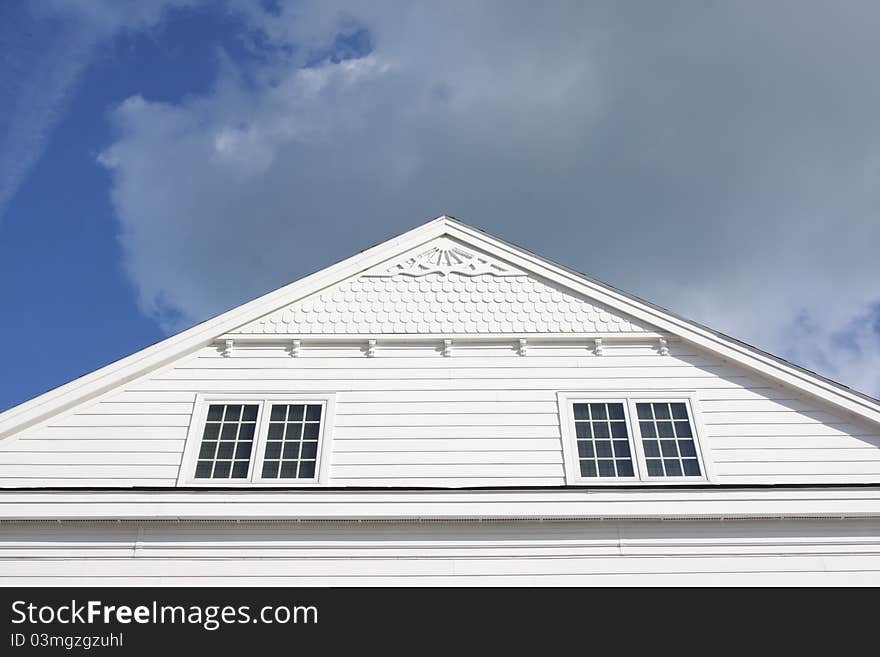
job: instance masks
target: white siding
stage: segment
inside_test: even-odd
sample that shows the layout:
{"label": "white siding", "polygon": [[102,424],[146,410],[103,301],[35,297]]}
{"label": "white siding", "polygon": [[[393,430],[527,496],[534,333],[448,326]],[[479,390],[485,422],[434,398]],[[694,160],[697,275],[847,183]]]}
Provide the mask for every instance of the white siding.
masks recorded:
{"label": "white siding", "polygon": [[207,348],[17,436],[0,441],[0,486],[174,486],[196,392],[338,392],[330,484],[338,486],[522,486],[563,484],[563,466],[556,394],[558,390],[633,391],[694,390],[703,427],[702,442],[719,483],[880,483],[880,430],[864,421],[848,418],[680,342],[670,342],[671,356],[660,356],[651,344],[608,345],[599,357],[586,345],[530,345],[527,357],[516,356],[513,346],[457,345],[453,357],[442,357],[434,347],[411,345],[380,348],[375,358],[366,358],[358,346],[334,345],[303,348],[301,357],[292,359],[283,346],[236,346],[231,358],[223,358],[216,348]]}
{"label": "white siding", "polygon": [[486,523],[216,523],[212,522],[148,523],[4,523],[0,532],[0,584],[22,586],[51,585],[347,585],[763,585],[880,585],[880,524],[875,520],[785,520],[754,521]]}

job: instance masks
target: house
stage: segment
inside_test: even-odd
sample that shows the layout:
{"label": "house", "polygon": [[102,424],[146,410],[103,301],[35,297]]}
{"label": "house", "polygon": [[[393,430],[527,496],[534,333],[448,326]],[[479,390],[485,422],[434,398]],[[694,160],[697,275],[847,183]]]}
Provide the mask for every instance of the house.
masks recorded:
{"label": "house", "polygon": [[444,216],[180,333],[0,414],[0,579],[4,584],[345,585],[880,584],[880,402]]}

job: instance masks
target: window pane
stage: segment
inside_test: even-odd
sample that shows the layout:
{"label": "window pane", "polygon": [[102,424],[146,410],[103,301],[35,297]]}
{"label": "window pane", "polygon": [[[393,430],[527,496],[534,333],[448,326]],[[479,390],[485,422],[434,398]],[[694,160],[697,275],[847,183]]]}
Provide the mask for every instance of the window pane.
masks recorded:
{"label": "window pane", "polygon": [[622,439],[628,438],[627,428],[625,422],[611,422],[611,437],[619,439],[624,438]]}
{"label": "window pane", "polygon": [[600,477],[611,477],[615,476],[614,460],[598,460],[598,471]]}
{"label": "window pane", "polygon": [[661,422],[656,423],[657,430],[659,437],[664,438],[670,438],[674,437],[673,426],[671,422]]}
{"label": "window pane", "polygon": [[273,405],[271,411],[270,420],[274,422],[283,422],[286,418],[287,405]]}
{"label": "window pane", "polygon": [[610,432],[608,424],[606,421],[594,421],[592,425],[594,437],[598,439],[605,439],[610,438]]}
{"label": "window pane", "polygon": [[592,437],[591,424],[588,422],[576,422],[575,425],[576,435],[577,439],[591,439]]}
{"label": "window pane", "polygon": [[695,447],[693,441],[689,440],[679,440],[678,445],[681,456],[686,457],[696,457],[696,452]]}
{"label": "window pane", "polygon": [[630,477],[634,476],[633,468],[631,461],[617,461],[618,476],[623,477]]}
{"label": "window pane", "polygon": [[637,406],[637,415],[640,420],[652,420],[653,418],[651,409],[651,405],[646,403],[638,403]]}
{"label": "window pane", "polygon": [[317,442],[310,441],[302,443],[301,452],[301,459],[316,459],[317,455]]}
{"label": "window pane", "polygon": [[322,408],[320,405],[316,405],[308,405],[306,413],[306,421],[320,421]]}
{"label": "window pane", "polygon": [[654,440],[650,440],[648,441],[643,441],[643,446],[646,457],[660,457],[660,450],[658,441]]}
{"label": "window pane", "polygon": [[298,476],[298,478],[304,478],[302,479],[314,478],[315,474],[316,462],[314,461],[301,461]]}
{"label": "window pane", "polygon": [[303,420],[304,412],[304,405],[292,405],[289,407],[288,420],[289,421],[299,422]]}
{"label": "window pane", "polygon": [[267,443],[265,455],[265,459],[275,459],[280,458],[282,445],[281,441],[271,441]]}
{"label": "window pane", "polygon": [[296,478],[297,474],[297,461],[282,461],[280,474],[279,477],[282,478]]}
{"label": "window pane", "polygon": [[277,478],[278,472],[279,462],[274,460],[270,461],[264,461],[263,465],[262,476],[264,478]]}
{"label": "window pane", "polygon": [[[202,442],[199,448],[199,459],[197,463],[194,477],[200,479],[211,479],[246,478],[249,466],[255,430],[255,421],[258,410],[258,404],[211,404],[208,410],[208,420],[205,425]],[[242,421],[243,416],[250,421]]]}
{"label": "window pane", "polygon": [[573,404],[574,418],[577,420],[589,420],[589,413],[587,404]]}
{"label": "window pane", "polygon": [[655,426],[653,422],[646,422],[642,421],[644,422],[640,422],[640,428],[641,434],[643,438],[655,438],[656,436]]}
{"label": "window pane", "polygon": [[303,430],[303,440],[317,440],[319,435],[320,428],[320,424],[316,423],[305,423]]}
{"label": "window pane", "polygon": [[625,420],[623,404],[619,403],[609,403],[608,406],[608,414],[610,419],[615,420]]}
{"label": "window pane", "polygon": [[593,445],[592,441],[577,441],[578,447],[579,457],[584,458],[594,458],[594,452]]}
{"label": "window pane", "polygon": [[675,421],[675,429],[677,437],[682,438],[688,438],[692,437],[691,429],[689,422],[685,421]]}
{"label": "window pane", "polygon": [[658,459],[646,459],[646,464],[649,477],[650,476],[662,476],[664,474],[661,461]]}
{"label": "window pane", "polygon": [[619,458],[624,457],[630,457],[630,449],[628,441],[624,440],[618,440],[613,443],[615,457]]}
{"label": "window pane", "polygon": [[596,462],[593,460],[580,460],[581,472],[581,477],[597,477]]}
{"label": "window pane", "polygon": [[701,473],[697,459],[683,459],[684,471],[685,476],[700,476]]}
{"label": "window pane", "polygon": [[667,476],[682,476],[682,470],[681,465],[679,460],[675,459],[664,459],[664,464]]}
{"label": "window pane", "polygon": [[279,440],[283,438],[284,434],[284,424],[278,423],[270,423],[268,433],[268,440]]}
{"label": "window pane", "polygon": [[665,457],[677,457],[678,455],[676,441],[672,440],[662,440],[660,442],[662,454]]}
{"label": "window pane", "polygon": [[596,441],[595,444],[596,453],[598,457],[612,457],[612,447],[610,441]]}
{"label": "window pane", "polygon": [[672,417],[676,419],[682,419],[687,420],[688,416],[686,406],[684,403],[672,403],[671,406],[672,413]]}
{"label": "window pane", "polygon": [[654,415],[656,419],[670,419],[670,414],[668,404],[664,403],[654,403],[653,406]]}
{"label": "window pane", "polygon": [[602,419],[606,419],[607,415],[606,411],[605,404],[594,403],[590,405],[590,410],[592,420]]}

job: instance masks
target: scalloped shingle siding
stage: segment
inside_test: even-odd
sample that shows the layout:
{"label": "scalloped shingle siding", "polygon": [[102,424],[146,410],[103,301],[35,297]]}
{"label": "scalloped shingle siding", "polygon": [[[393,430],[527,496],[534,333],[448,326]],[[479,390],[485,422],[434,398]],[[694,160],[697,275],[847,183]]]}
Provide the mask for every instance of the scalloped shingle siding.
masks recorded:
{"label": "scalloped shingle siding", "polygon": [[251,334],[316,334],[545,333],[642,332],[651,330],[604,307],[576,297],[528,276],[495,276],[488,274],[474,276],[435,273],[418,277],[399,275],[391,277],[362,277],[277,311],[243,327],[235,332]]}

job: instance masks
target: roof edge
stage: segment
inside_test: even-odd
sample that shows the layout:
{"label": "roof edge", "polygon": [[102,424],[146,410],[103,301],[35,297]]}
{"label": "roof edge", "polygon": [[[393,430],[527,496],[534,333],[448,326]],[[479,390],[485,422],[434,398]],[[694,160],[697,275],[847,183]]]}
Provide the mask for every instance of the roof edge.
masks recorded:
{"label": "roof edge", "polygon": [[288,304],[440,236],[449,235],[516,265],[668,332],[764,376],[824,401],[844,411],[880,425],[880,401],[714,330],[538,255],[445,214],[202,322],[0,413],[0,439],[27,428],[84,400],[96,396],[209,344],[219,336],[282,306]]}

